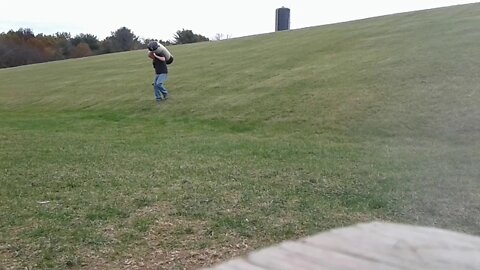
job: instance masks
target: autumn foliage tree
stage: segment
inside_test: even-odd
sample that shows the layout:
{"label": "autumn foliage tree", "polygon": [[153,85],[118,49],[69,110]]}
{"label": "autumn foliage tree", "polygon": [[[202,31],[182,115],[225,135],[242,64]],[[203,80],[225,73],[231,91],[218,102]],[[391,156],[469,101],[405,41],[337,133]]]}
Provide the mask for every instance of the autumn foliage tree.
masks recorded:
{"label": "autumn foliage tree", "polygon": [[76,58],[84,57],[93,55],[92,54],[92,50],[90,48],[89,44],[85,43],[86,42],[82,42],[78,44],[74,47],[71,53],[71,57]]}
{"label": "autumn foliage tree", "polygon": [[0,34],[0,67],[6,67],[29,64],[48,61],[55,60],[57,53],[56,43],[54,37],[41,35],[35,36],[31,30],[32,29],[19,29],[17,32],[12,30],[5,34]]}
{"label": "autumn foliage tree", "polygon": [[127,28],[123,27],[112,33],[112,36],[108,37],[101,43],[96,36],[89,34],[80,34],[73,37],[68,33],[61,33],[59,32],[54,35],[45,35],[41,34],[35,35],[31,29],[25,28],[21,28],[16,31],[11,30],[6,33],[0,33],[0,68],[10,67],[35,63],[72,58],[83,57],[97,54],[129,50],[134,49],[141,48],[142,44],[134,34]]}
{"label": "autumn foliage tree", "polygon": [[96,36],[89,34],[82,34],[84,33],[80,34],[71,39],[71,41],[72,45],[76,47],[77,46],[82,43],[87,44],[90,50],[93,51],[97,51],[99,48],[100,47],[100,43]]}

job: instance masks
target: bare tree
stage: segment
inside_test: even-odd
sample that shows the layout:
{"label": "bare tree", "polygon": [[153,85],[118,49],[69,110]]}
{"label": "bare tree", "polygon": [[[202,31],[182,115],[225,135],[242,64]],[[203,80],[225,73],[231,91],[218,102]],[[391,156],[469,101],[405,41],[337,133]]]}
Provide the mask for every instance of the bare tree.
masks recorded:
{"label": "bare tree", "polygon": [[214,40],[218,41],[226,39],[230,39],[231,37],[231,35],[227,34],[226,35],[222,33],[217,33],[216,35],[215,33]]}

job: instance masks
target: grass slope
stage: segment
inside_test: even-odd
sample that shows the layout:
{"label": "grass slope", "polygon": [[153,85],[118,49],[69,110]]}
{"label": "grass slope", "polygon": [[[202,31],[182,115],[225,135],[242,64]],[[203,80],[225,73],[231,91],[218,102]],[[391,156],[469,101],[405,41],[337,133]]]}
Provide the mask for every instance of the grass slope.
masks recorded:
{"label": "grass slope", "polygon": [[434,226],[479,234],[480,213],[479,152],[480,54],[477,48],[480,4],[468,5],[395,15],[333,25],[213,42],[170,47],[175,57],[167,84],[172,98],[158,107],[154,105],[151,87],[152,68],[143,50],[19,67],[0,70],[0,264],[7,268],[103,268],[116,269],[137,267],[179,269],[209,265],[256,248],[334,227],[378,219]]}

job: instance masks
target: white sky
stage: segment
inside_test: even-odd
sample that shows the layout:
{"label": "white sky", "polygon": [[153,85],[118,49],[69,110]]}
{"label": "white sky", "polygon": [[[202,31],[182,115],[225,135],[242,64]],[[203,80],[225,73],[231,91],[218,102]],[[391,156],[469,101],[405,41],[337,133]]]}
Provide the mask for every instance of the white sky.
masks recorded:
{"label": "white sky", "polygon": [[138,37],[168,40],[173,40],[173,36],[177,30],[187,29],[212,39],[217,33],[237,37],[272,32],[275,28],[275,9],[284,6],[290,8],[291,29],[301,28],[377,16],[402,12],[477,2],[478,1],[446,0],[262,0],[239,0],[235,1],[221,0],[176,0],[162,1],[83,0],[71,2],[63,0],[0,0],[1,13],[0,18],[0,33],[21,28],[31,28],[35,34],[53,34],[57,32],[69,32],[73,36],[82,33],[95,35],[98,39],[102,40],[116,30],[124,26],[130,29]]}

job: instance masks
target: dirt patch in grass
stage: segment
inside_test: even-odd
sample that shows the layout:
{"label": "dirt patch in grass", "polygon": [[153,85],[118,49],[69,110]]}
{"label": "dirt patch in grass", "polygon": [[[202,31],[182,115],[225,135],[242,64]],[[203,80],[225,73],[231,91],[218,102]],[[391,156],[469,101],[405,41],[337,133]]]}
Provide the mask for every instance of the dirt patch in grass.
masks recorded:
{"label": "dirt patch in grass", "polygon": [[[139,268],[146,269],[194,269],[215,264],[232,257],[238,256],[250,250],[250,247],[247,240],[233,235],[229,235],[215,236],[209,228],[208,223],[204,221],[192,220],[187,220],[180,218],[175,218],[168,221],[157,221],[149,232],[145,239],[150,251],[139,258],[134,257],[127,259],[124,263],[131,269]],[[217,243],[214,239],[221,239],[221,243]]]}
{"label": "dirt patch in grass", "polygon": [[[83,259],[79,266],[91,269],[194,269],[213,265],[237,256],[242,255],[252,250],[255,245],[252,240],[248,240],[233,234],[215,235],[208,222],[200,220],[190,220],[176,215],[172,207],[166,204],[142,208],[129,218],[122,224],[111,225],[103,229],[103,234],[109,239],[112,246],[105,247],[98,252],[86,251],[82,254]],[[141,237],[138,237],[138,229],[134,228],[140,219],[149,221],[148,229],[141,233]],[[136,240],[126,245],[122,245],[123,239],[134,236]]]}
{"label": "dirt patch in grass", "polygon": [[[13,253],[14,252],[9,251],[9,247],[7,246],[0,246],[0,270],[13,269],[21,269],[21,263],[20,263],[14,258]],[[6,268],[5,265],[9,265],[9,268]]]}

